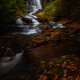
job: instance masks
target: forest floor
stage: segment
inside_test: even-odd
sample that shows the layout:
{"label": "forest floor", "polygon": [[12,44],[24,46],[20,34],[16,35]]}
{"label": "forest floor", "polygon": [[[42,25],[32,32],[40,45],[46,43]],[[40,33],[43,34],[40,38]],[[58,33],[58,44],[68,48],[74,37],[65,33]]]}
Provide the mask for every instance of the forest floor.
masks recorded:
{"label": "forest floor", "polygon": [[[41,60],[41,66],[37,71],[36,73],[30,75],[25,79],[32,80],[32,79],[39,80],[80,80],[80,22],[78,21],[72,21],[64,19],[61,20],[56,23],[60,23],[69,28],[65,30],[66,29],[60,30],[62,29],[58,28],[54,30],[48,30],[50,29],[43,31],[45,32],[38,36],[37,36],[32,40],[32,44],[35,46],[39,46],[37,47],[35,47],[30,53],[37,57]],[[54,38],[54,39],[52,38],[53,36]],[[53,34],[54,36],[51,35]],[[37,45],[39,44],[40,46]]]}

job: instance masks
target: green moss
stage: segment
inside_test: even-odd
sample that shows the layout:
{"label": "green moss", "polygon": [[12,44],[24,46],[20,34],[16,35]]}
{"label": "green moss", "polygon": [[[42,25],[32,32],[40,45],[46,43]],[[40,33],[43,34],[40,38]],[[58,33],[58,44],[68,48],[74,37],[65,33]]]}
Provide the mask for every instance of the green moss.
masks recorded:
{"label": "green moss", "polygon": [[[51,2],[50,2],[46,0],[45,3],[46,4],[47,2],[47,5],[44,10],[43,12],[39,13],[39,15],[48,19],[49,20],[56,20],[62,18],[66,18],[66,17],[70,19],[79,19],[80,17],[80,1],[78,0],[74,1],[76,0],[72,1],[74,0],[51,0]],[[49,2],[49,3],[48,4],[48,2]]]}

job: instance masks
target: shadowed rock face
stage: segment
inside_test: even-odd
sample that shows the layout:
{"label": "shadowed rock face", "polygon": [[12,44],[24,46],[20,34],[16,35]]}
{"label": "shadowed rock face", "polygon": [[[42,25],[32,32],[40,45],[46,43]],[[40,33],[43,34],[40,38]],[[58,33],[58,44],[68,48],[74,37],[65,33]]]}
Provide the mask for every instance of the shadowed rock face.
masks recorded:
{"label": "shadowed rock face", "polygon": [[42,8],[43,10],[44,8],[44,0],[41,0]]}
{"label": "shadowed rock face", "polygon": [[29,5],[32,5],[33,4],[33,0],[24,0],[24,4],[27,4],[27,1]]}
{"label": "shadowed rock face", "polygon": [[48,22],[48,19],[42,18],[37,18],[38,21],[42,23],[44,23]]}
{"label": "shadowed rock face", "polygon": [[32,23],[32,20],[28,18],[22,18],[21,20],[27,23]]}
{"label": "shadowed rock face", "polygon": [[29,13],[33,11],[33,7],[30,5],[25,5],[28,12]]}

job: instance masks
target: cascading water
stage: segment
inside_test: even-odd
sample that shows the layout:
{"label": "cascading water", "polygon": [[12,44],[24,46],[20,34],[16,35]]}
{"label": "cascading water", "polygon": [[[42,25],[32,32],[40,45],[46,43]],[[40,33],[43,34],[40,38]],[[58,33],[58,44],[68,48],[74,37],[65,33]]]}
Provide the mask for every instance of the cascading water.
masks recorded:
{"label": "cascading water", "polygon": [[[38,26],[41,24],[36,20],[37,17],[33,15],[32,14],[39,10],[40,8],[41,10],[41,5],[40,0],[35,0],[31,1],[27,0],[27,4],[25,5],[30,6],[34,9],[30,12],[30,13],[25,16],[25,18],[28,18],[32,20],[32,21],[33,22],[28,25],[23,25],[23,21],[20,19],[16,20],[16,23],[18,27],[22,27],[25,28],[26,29],[25,32],[23,28],[23,31],[21,32],[17,32],[13,34],[24,34],[28,35],[37,33],[41,31],[41,28],[37,27]],[[32,28],[29,28],[30,27]]]}
{"label": "cascading water", "polygon": [[41,6],[40,0],[36,0],[38,10],[39,9],[43,8]]}
{"label": "cascading water", "polygon": [[[21,28],[19,29],[23,31],[20,32],[13,33],[15,34],[26,34],[27,35],[34,34],[41,31],[40,28],[36,27],[40,24],[35,18],[37,18],[37,17],[32,15],[33,12],[34,14],[37,10],[41,9],[41,7],[40,0],[34,0],[32,5],[32,2],[31,5],[33,9],[33,11],[28,14],[26,14],[28,15],[24,17],[30,19],[31,19],[33,23],[32,23],[28,25],[25,25],[28,23],[23,22],[20,17],[18,20],[17,18],[16,22],[17,28]],[[13,57],[7,57],[1,58],[0,67],[0,75],[5,73],[6,72],[7,72],[19,62],[23,53],[23,50],[22,52],[17,54]],[[27,4],[25,5],[30,5],[28,1],[29,0],[27,0]],[[12,28],[13,28],[13,27],[12,26]],[[30,29],[30,27],[31,27],[31,28]]]}
{"label": "cascading water", "polygon": [[[27,0],[27,1],[26,5],[29,6],[31,6],[33,8],[31,12],[30,10],[30,13],[29,13],[24,17],[32,20],[32,23],[27,24],[27,23],[22,21],[21,18],[17,19],[16,22],[16,27],[12,25],[14,27],[10,28],[13,29],[15,27],[16,28],[17,26],[18,30],[18,31],[12,33],[17,34],[23,34],[31,36],[30,37],[34,36],[30,34],[34,34],[35,37],[35,34],[41,31],[41,28],[37,27],[41,25],[40,24],[36,19],[37,17],[33,15],[31,15],[37,11],[42,8],[41,5],[40,0],[34,0],[30,1],[32,0]],[[23,73],[25,71],[28,72],[24,69],[27,69],[27,65],[28,66],[31,67],[30,66],[32,67],[31,68],[33,67],[32,64],[30,65],[25,62],[27,60],[28,56],[26,56],[25,60],[23,60],[23,64],[24,64],[23,66],[20,62],[20,60],[24,58],[23,57],[22,54],[23,56],[23,50],[21,53],[17,53],[15,56],[11,57],[6,57],[2,56],[4,57],[0,59],[0,75],[6,75],[4,74],[9,73],[9,77],[10,76],[9,78],[11,78],[11,77],[14,78],[15,75],[16,77],[16,73],[18,76],[19,72],[21,72],[21,69]],[[63,28],[63,25],[62,24],[58,24],[54,22],[50,22],[50,25],[54,28],[58,27]],[[13,80],[13,79],[3,79],[6,80]],[[19,64],[19,65],[17,68],[16,66]],[[20,36],[24,36],[22,35],[17,35]],[[11,44],[12,46],[12,43],[8,43]],[[22,37],[21,41],[23,39]],[[11,72],[12,73],[9,72],[10,70]],[[10,75],[11,73],[13,75]],[[15,47],[17,48],[16,45]],[[21,75],[22,77],[22,72]],[[7,45],[6,43],[5,45]],[[14,69],[15,67],[15,71]],[[17,73],[18,71],[18,74]]]}
{"label": "cascading water", "polygon": [[23,50],[22,52],[17,54],[13,57],[7,57],[1,58],[2,63],[1,61],[0,65],[0,74],[6,73],[7,72],[19,62],[23,53]]}

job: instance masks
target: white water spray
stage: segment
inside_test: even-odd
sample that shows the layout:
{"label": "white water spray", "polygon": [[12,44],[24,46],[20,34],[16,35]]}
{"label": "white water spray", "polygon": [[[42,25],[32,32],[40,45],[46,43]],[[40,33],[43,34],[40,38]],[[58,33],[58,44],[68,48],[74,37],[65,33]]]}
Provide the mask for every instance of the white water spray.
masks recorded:
{"label": "white water spray", "polygon": [[17,53],[14,57],[10,57],[2,58],[1,60],[2,62],[0,64],[0,72],[1,70],[2,69],[3,69],[2,73],[7,72],[19,62],[23,53],[23,50],[21,53]]}
{"label": "white water spray", "polygon": [[[27,4],[25,5],[29,6],[28,5],[32,7],[33,8],[32,12],[31,12],[24,17],[27,18],[28,18],[32,20],[32,22],[33,23],[29,24],[32,28],[30,29],[26,27],[29,25],[24,25],[24,21],[20,20],[22,19],[20,18],[16,20],[17,27],[25,27],[27,28],[24,28],[28,30],[23,30],[23,32],[17,32],[13,34],[23,34],[27,35],[34,34],[38,32],[39,32],[41,31],[37,28],[36,27],[40,24],[36,19],[37,17],[33,15],[31,15],[37,11],[42,8],[41,5],[41,4],[40,0],[30,0],[33,2],[31,2],[27,0]],[[27,23],[26,22],[26,24],[27,24]],[[27,32],[24,32],[25,31]]]}
{"label": "white water spray", "polygon": [[36,0],[37,6],[38,9],[42,9],[40,0]]}

